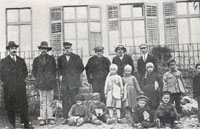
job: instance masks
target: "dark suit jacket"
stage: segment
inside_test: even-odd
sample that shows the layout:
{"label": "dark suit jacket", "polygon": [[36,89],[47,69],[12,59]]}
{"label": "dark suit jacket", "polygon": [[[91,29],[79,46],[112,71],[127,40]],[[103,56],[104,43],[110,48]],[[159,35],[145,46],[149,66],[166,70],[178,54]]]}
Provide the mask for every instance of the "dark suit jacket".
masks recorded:
{"label": "dark suit jacket", "polygon": [[124,54],[124,56],[122,60],[121,60],[119,56],[115,56],[112,61],[112,63],[116,64],[118,67],[118,74],[122,77],[123,76],[124,68],[128,63],[131,67],[132,65],[132,75],[134,71],[134,66],[132,58],[130,55]]}
{"label": "dark suit jacket", "polygon": [[96,56],[92,56],[94,57],[89,58],[88,62],[85,68],[86,69],[87,79],[88,77],[88,82],[91,83],[93,79],[103,79],[105,81],[106,78],[108,73],[109,73],[109,67],[111,63],[110,62],[108,58],[104,57],[104,56],[100,58]]}
{"label": "dark suit jacket", "polygon": [[58,63],[59,75],[62,75],[63,76],[62,81],[63,79],[62,83],[63,87],[62,85],[64,91],[71,90],[78,88],[81,86],[80,77],[81,74],[84,70],[84,66],[80,57],[80,56],[77,55],[73,53],[72,54],[71,52],[69,61],[67,61],[66,56],[65,54],[59,57],[58,59]]}
{"label": "dark suit jacket", "polygon": [[8,56],[3,59],[2,60],[0,64],[0,76],[2,83],[3,81],[4,92],[6,92],[10,94],[14,94],[13,93],[26,95],[26,87],[25,78],[27,77],[28,73],[25,61],[21,58],[18,56],[16,56],[16,62],[9,56]]}
{"label": "dark suit jacket", "polygon": [[56,88],[56,63],[54,57],[51,56],[47,54],[45,57],[45,62],[41,54],[40,56],[39,56],[34,59],[33,64],[33,68],[32,72],[33,76],[36,78],[36,87],[37,87],[41,90],[51,90]]}
{"label": "dark suit jacket", "polygon": [[154,72],[158,72],[158,68],[156,59],[151,55],[149,53],[145,62],[144,61],[142,57],[142,56],[138,59],[137,63],[139,64],[137,64],[138,70],[138,74],[139,72],[140,76],[144,76],[146,72],[146,65],[148,62],[152,62],[154,65]]}

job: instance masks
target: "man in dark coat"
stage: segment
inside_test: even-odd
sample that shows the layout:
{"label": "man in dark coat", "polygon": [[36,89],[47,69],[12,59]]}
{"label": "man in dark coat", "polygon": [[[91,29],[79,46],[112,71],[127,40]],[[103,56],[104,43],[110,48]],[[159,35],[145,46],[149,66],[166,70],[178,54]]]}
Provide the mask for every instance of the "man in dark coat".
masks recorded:
{"label": "man in dark coat", "polygon": [[68,118],[68,113],[71,107],[75,102],[75,97],[78,93],[79,88],[81,85],[80,76],[81,74],[84,70],[84,66],[80,57],[80,56],[77,55],[73,53],[71,48],[72,44],[68,42],[64,42],[63,45],[66,53],[59,57],[58,62],[59,75],[59,79],[62,83],[62,87],[63,103],[63,114],[66,119]]}
{"label": "man in dark coat", "polygon": [[128,63],[131,67],[132,65],[132,75],[134,71],[134,66],[133,61],[131,56],[126,54],[126,49],[123,45],[119,45],[115,48],[115,52],[117,53],[117,56],[114,57],[112,61],[112,63],[116,64],[118,67],[118,73],[122,78],[123,76],[124,68]]}
{"label": "man in dark coat", "polygon": [[39,49],[41,53],[39,56],[34,59],[33,64],[33,68],[32,73],[33,75],[36,79],[36,84],[35,86],[39,89],[40,97],[40,115],[39,119],[40,121],[40,125],[48,124],[45,122],[47,122],[50,124],[54,124],[53,109],[52,107],[54,94],[54,90],[56,87],[56,63],[54,57],[51,56],[46,53],[52,49],[51,47],[48,47],[48,43],[46,41],[42,41],[40,46],[38,46]]}
{"label": "man in dark coat", "polygon": [[16,55],[16,49],[17,49],[19,45],[16,45],[14,41],[11,41],[7,44],[9,45],[5,48],[9,51],[9,55],[3,59],[2,60],[0,66],[0,74],[1,80],[3,83],[3,87],[5,103],[5,108],[7,111],[8,119],[12,127],[9,127],[14,129],[15,127],[15,120],[16,108],[18,109],[21,116],[21,122],[25,123],[24,124],[24,127],[29,129],[30,127],[31,129],[34,128],[30,125],[28,117],[28,105],[26,91],[26,87],[25,78],[27,77],[28,73],[25,61],[23,59]]}
{"label": "man in dark coat", "polygon": [[146,71],[146,65],[148,62],[152,62],[154,65],[154,72],[158,72],[158,68],[156,59],[150,54],[148,53],[147,44],[143,44],[139,46],[140,50],[142,54],[142,55],[138,60],[137,62],[138,72],[141,77],[145,75]]}
{"label": "man in dark coat", "polygon": [[86,73],[88,80],[89,83],[93,85],[92,86],[93,92],[97,92],[100,93],[101,97],[101,101],[105,103],[106,102],[104,92],[105,81],[108,73],[109,73],[109,67],[111,63],[110,63],[109,59],[103,56],[104,51],[103,50],[104,48],[100,46],[96,47],[94,49],[96,55],[93,56],[89,59],[87,64],[85,68],[86,69]]}

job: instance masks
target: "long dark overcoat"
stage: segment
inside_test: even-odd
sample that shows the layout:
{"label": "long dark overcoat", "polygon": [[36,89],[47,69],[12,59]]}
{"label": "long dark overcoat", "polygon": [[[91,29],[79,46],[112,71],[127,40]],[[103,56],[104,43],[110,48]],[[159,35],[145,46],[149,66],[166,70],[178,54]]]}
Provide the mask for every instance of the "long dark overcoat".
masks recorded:
{"label": "long dark overcoat", "polygon": [[148,62],[152,62],[154,65],[154,72],[158,72],[158,68],[156,59],[150,54],[149,53],[145,62],[142,57],[142,56],[139,58],[137,62],[138,72],[140,76],[144,76],[146,72],[146,65]]}
{"label": "long dark overcoat", "polygon": [[58,61],[59,75],[62,75],[63,76],[62,81],[63,91],[66,91],[76,89],[80,87],[81,85],[80,76],[81,74],[84,70],[84,66],[80,57],[80,56],[77,55],[73,53],[72,54],[71,52],[69,61],[67,61],[66,56],[65,54],[59,57]]}
{"label": "long dark overcoat", "polygon": [[41,90],[52,90],[56,88],[56,63],[54,57],[50,56],[51,55],[46,54],[44,59],[42,55],[39,56],[34,59],[33,64],[33,68],[32,73],[36,79],[36,87],[40,89]]}
{"label": "long dark overcoat", "polygon": [[123,76],[124,68],[128,63],[131,67],[132,65],[132,75],[134,71],[134,66],[132,58],[130,55],[124,54],[124,58],[123,56],[122,61],[119,56],[115,56],[112,61],[112,63],[116,64],[118,67],[118,74],[122,77]]}

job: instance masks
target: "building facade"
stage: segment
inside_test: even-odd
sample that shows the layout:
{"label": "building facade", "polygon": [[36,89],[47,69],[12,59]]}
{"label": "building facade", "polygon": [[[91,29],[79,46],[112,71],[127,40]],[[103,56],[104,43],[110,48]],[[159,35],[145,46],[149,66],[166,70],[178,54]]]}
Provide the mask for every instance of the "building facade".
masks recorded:
{"label": "building facade", "polygon": [[[0,0],[0,52],[4,52],[8,41],[14,41],[20,45],[19,50],[21,55],[28,58],[37,55],[30,52],[38,50],[38,47],[43,40],[48,41],[53,48],[53,54],[59,55],[62,54],[62,43],[65,41],[72,42],[74,51],[82,56],[85,63],[93,53],[93,47],[100,45],[105,48],[105,55],[111,58],[115,55],[114,49],[117,45],[122,44],[126,46],[138,46],[144,43],[151,45],[179,44],[194,43],[200,43],[200,16],[199,1],[184,1],[176,0],[178,1],[166,0],[73,0]],[[5,54],[1,54],[2,58]]]}

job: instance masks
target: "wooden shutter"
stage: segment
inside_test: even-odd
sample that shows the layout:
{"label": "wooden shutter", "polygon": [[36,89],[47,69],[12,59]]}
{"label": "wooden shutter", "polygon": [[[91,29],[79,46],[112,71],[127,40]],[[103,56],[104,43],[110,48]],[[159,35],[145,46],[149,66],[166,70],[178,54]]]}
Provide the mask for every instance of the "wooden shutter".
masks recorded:
{"label": "wooden shutter", "polygon": [[107,9],[108,25],[108,29],[109,45],[109,51],[110,53],[114,53],[114,48],[121,42],[120,37],[120,27],[119,12],[119,5],[109,5],[108,7],[107,5]]}
{"label": "wooden shutter", "polygon": [[177,30],[176,13],[176,9],[175,5],[176,6],[174,2],[168,2],[163,4],[164,19],[165,35],[165,43],[168,44],[177,44],[178,42]]}
{"label": "wooden shutter", "polygon": [[51,28],[50,26],[51,31],[50,31],[51,33],[50,34],[51,40],[51,44],[54,51],[54,54],[58,55],[62,53],[62,46],[63,38],[63,34],[62,27],[63,29],[62,16],[62,7],[57,7],[53,8],[50,8],[50,22]]}
{"label": "wooden shutter", "polygon": [[146,29],[147,43],[150,45],[158,45],[159,43],[159,35],[158,20],[158,13],[157,15],[158,11],[157,4],[145,4],[145,17]]}

